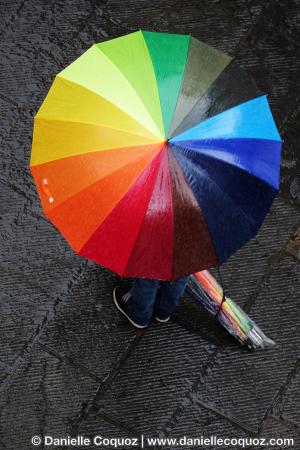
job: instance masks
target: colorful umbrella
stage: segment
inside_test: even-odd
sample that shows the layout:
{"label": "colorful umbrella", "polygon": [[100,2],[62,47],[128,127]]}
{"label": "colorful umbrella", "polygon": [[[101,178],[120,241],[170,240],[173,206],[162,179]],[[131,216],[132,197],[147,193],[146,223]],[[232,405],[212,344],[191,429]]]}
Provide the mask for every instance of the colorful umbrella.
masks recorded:
{"label": "colorful umbrella", "polygon": [[211,314],[216,317],[220,324],[242,344],[251,349],[270,347],[275,345],[275,342],[266,336],[253,320],[229,297],[225,296],[223,290],[209,271],[206,270],[190,275],[187,286],[187,291]]}
{"label": "colorful umbrella", "polygon": [[32,152],[30,164],[45,214],[78,253],[126,277],[142,277],[170,280],[221,264],[257,232],[278,190],[281,143],[266,97],[230,57],[187,35],[179,35],[140,31],[94,45],[56,76],[47,96],[35,117]]}

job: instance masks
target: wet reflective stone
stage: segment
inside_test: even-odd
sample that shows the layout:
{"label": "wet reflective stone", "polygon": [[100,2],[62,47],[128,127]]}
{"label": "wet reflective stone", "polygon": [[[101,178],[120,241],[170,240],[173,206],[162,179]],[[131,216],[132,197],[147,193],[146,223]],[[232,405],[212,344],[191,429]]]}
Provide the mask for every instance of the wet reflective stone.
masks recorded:
{"label": "wet reflective stone", "polygon": [[113,21],[119,21],[119,34],[128,32],[128,29],[132,30],[139,29],[142,23],[148,29],[152,29],[165,32],[178,33],[192,33],[194,37],[205,42],[210,45],[214,46],[218,49],[230,53],[240,41],[241,36],[245,35],[263,8],[259,3],[251,1],[246,9],[244,4],[229,0],[224,8],[222,1],[218,0],[211,2],[206,2],[204,6],[196,2],[191,2],[185,5],[183,14],[182,5],[175,0],[173,0],[163,3],[159,0],[155,0],[150,3],[146,0],[139,1],[131,0],[127,3],[126,18],[126,23],[124,23],[124,16],[118,0],[111,0],[108,5],[109,13]]}
{"label": "wet reflective stone", "polygon": [[3,350],[2,359],[7,363],[11,363],[27,343],[38,333],[46,317],[54,304],[70,291],[82,270],[81,266],[85,267],[86,262],[77,257],[49,223],[45,221],[41,221],[23,212],[16,214],[14,218],[6,223],[2,231],[2,243],[0,252],[2,272],[2,284],[0,308],[1,312],[0,333]]}
{"label": "wet reflective stone", "polygon": [[290,254],[300,259],[300,226],[295,232],[292,237],[290,241],[288,243],[286,247],[286,251]]}
{"label": "wet reflective stone", "polygon": [[[0,50],[0,57],[5,60],[0,85],[0,90],[12,99],[33,109],[42,101],[46,94],[45,83],[50,87],[51,82],[55,75],[67,62],[63,56],[61,47],[66,45],[68,41],[74,47],[74,39],[80,29],[82,21],[92,12],[92,5],[82,0],[72,1],[72,6],[59,2],[38,4],[33,7],[31,2],[25,2],[21,9],[8,24]],[[22,46],[22,51],[18,51],[18,46]]]}
{"label": "wet reflective stone", "polygon": [[104,397],[94,399],[97,405],[103,407],[104,412],[112,414],[119,420],[125,422],[126,426],[133,428],[140,432],[154,433],[155,431],[161,432],[165,422],[170,418],[178,405],[192,386],[194,381],[200,376],[201,372],[216,348],[213,344],[205,341],[200,337],[182,329],[179,325],[169,322],[163,325],[159,324],[152,324],[144,334],[137,348],[135,348],[130,357],[115,379]]}
{"label": "wet reflective stone", "polygon": [[[296,35],[299,31],[299,21],[300,13],[298,1],[291,0],[291,2],[285,1],[276,3],[268,8],[267,12],[261,16],[253,32],[248,34],[241,43],[236,55],[236,60],[240,65],[246,69],[256,82],[259,88],[268,95],[268,99],[271,105],[272,111],[279,126],[284,122],[286,118],[296,107],[296,100],[299,94],[299,88],[296,81],[298,75],[300,65],[298,56],[299,52]],[[294,22],[294,26],[290,28],[285,28],[284,21]],[[285,33],[281,33],[279,29],[284,29],[290,32],[290,37]],[[270,17],[273,17],[274,21],[270,21]]]}
{"label": "wet reflective stone", "polygon": [[[171,424],[166,424],[164,430],[167,436],[171,438],[181,438],[185,436],[188,438],[209,438],[212,436],[216,436],[216,438],[225,438],[236,437],[245,438],[249,436],[248,432],[241,428],[236,424],[210,410],[205,408],[200,404],[194,404],[191,400],[187,404],[182,416],[178,417],[178,421],[173,429],[169,430],[168,429]],[[225,447],[231,450],[236,450],[236,446],[227,446]],[[195,445],[190,448],[195,450],[202,447]],[[184,446],[179,446],[180,450],[184,450]]]}
{"label": "wet reflective stone", "polygon": [[[3,22],[7,24],[19,16],[22,12],[23,1],[21,0],[13,0],[7,3],[3,2],[0,5],[0,15],[3,20]],[[3,26],[3,30],[5,29]]]}
{"label": "wet reflective stone", "polygon": [[40,340],[47,347],[73,363],[84,367],[97,378],[104,380],[116,364],[136,336],[136,331],[117,310],[113,302],[112,293],[114,287],[118,281],[118,277],[106,270],[103,270],[95,265],[89,270],[78,285],[74,287],[68,298],[57,307],[52,318],[41,335]]}
{"label": "wet reflective stone", "polygon": [[279,419],[289,423],[299,428],[300,420],[299,404],[300,398],[300,378],[299,363],[288,377],[283,387],[282,392],[280,392],[277,398],[272,410],[272,414]]}
{"label": "wet reflective stone", "polygon": [[282,155],[281,172],[281,193],[290,201],[299,206],[300,204],[300,168],[298,144],[300,135],[300,106],[298,106],[287,118],[283,125],[282,136],[284,143]]}
{"label": "wet reflective stone", "polygon": [[73,422],[85,404],[96,391],[97,383],[86,376],[78,370],[51,356],[37,347],[33,350],[32,354],[26,356],[18,365],[3,388],[0,403],[1,412],[0,429],[0,440],[3,444],[3,448],[10,450],[31,448],[31,436],[54,435],[58,437],[68,434]]}
{"label": "wet reflective stone", "polygon": [[[299,434],[295,428],[289,424],[271,416],[265,419],[263,425],[262,430],[258,436],[267,440],[272,439],[293,439],[294,443],[294,447],[297,448],[300,446],[300,439]],[[280,445],[287,448],[289,447],[293,448],[293,446],[287,442],[284,445],[283,441],[278,441],[278,444],[271,446],[270,444],[266,447],[265,443],[256,447],[260,450],[265,450],[266,448],[270,448],[276,450],[278,449]]]}
{"label": "wet reflective stone", "polygon": [[[81,424],[78,430],[78,434],[88,437],[94,445],[93,444],[89,447],[92,450],[97,450],[102,446],[98,444],[105,439],[115,439],[122,447],[122,440],[127,440],[125,441],[126,445],[129,439],[140,437],[135,431],[129,428],[125,427],[123,423],[118,421],[114,416],[108,416],[100,412],[96,414],[93,410],[86,419]],[[133,449],[138,447],[136,446],[124,445],[124,448]]]}
{"label": "wet reflective stone", "polygon": [[[255,442],[261,442],[261,445],[256,445],[257,449],[264,450],[268,448],[277,450],[283,442],[273,445],[267,444],[269,439],[293,439],[295,447],[299,446],[300,439],[297,430],[294,426],[279,418],[275,418],[271,416],[267,416],[264,420],[258,432],[254,434],[242,424],[234,421],[230,417],[226,418],[219,414],[205,407],[201,403],[197,402],[191,403],[185,410],[177,425],[171,431],[167,436],[174,437],[181,437],[185,435],[189,437],[196,436],[202,436],[207,437],[214,436],[224,438],[230,438],[245,439],[245,443],[252,438],[258,440]],[[227,447],[234,450],[238,448],[234,445]],[[165,430],[167,434],[169,429],[166,426]],[[193,450],[199,449],[196,445]]]}
{"label": "wet reflective stone", "polygon": [[263,351],[247,352],[237,347],[224,348],[218,359],[204,383],[200,382],[196,389],[192,389],[190,395],[195,403],[199,401],[233,418],[253,431],[257,431],[276,394],[285,382],[287,376],[294,366],[297,359],[297,354],[296,350],[299,344],[300,337],[297,331],[300,325],[300,316],[296,312],[296,304],[300,294],[299,275],[300,267],[292,257],[284,256],[280,262],[274,267],[274,271],[270,277],[264,284],[259,295],[250,311],[250,315],[265,332],[276,342],[276,346]]}

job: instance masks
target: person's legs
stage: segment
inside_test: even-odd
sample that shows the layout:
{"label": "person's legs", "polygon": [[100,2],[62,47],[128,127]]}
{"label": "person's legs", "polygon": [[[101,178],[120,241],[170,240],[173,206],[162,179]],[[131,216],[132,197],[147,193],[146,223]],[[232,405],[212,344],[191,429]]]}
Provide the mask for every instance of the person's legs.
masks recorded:
{"label": "person's legs", "polygon": [[159,280],[136,278],[129,292],[121,296],[115,288],[114,294],[114,300],[117,307],[130,321],[135,326],[142,328],[150,322],[154,310],[155,300],[160,283]]}
{"label": "person's legs", "polygon": [[169,320],[170,316],[179,302],[182,294],[186,286],[189,276],[186,276],[172,282],[166,282],[168,281],[161,282],[160,286],[158,290],[155,304],[154,311],[155,318],[159,321],[164,322]]}
{"label": "person's legs", "polygon": [[131,296],[126,304],[127,305],[127,309],[130,315],[140,322],[149,322],[153,314],[154,304],[155,306],[155,300],[159,286],[160,282],[159,280],[137,278],[129,292]]}

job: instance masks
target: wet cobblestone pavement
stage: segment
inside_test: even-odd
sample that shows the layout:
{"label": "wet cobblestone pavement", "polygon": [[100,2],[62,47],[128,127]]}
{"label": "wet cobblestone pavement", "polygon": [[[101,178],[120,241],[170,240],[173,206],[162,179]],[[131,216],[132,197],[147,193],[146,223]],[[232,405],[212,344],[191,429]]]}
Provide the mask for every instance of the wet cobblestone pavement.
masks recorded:
{"label": "wet cobblestone pavement", "polygon": [[[300,0],[259,1],[255,0],[192,0],[188,2],[153,0],[66,0],[0,0],[1,31],[0,55],[1,65],[0,92],[1,141],[0,202],[1,235],[0,406],[0,450],[24,450],[31,448],[31,435],[72,435],[136,436],[142,433],[148,436],[216,435],[222,437],[294,437],[296,449],[300,449],[300,362],[299,358],[300,328],[299,300],[300,180],[299,150],[300,128],[299,46]],[[258,235],[221,268],[226,289],[239,304],[246,309],[258,324],[277,344],[275,348],[251,353],[241,348],[222,330],[186,294],[170,322],[163,325],[153,324],[146,330],[135,332],[115,310],[111,298],[112,289],[119,278],[110,272],[76,255],[42,213],[36,190],[28,168],[34,115],[47,92],[56,73],[76,58],[93,43],[130,32],[140,28],[169,32],[188,33],[233,56],[252,76],[262,90],[268,94],[274,116],[284,141],[280,192]]]}

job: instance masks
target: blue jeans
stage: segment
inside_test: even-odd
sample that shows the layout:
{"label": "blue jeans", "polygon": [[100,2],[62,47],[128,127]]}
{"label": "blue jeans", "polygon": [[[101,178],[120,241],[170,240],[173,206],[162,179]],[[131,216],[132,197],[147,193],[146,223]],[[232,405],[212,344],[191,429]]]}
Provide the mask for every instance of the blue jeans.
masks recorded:
{"label": "blue jeans", "polygon": [[189,276],[184,277],[171,282],[158,280],[139,278],[135,279],[134,283],[130,291],[131,296],[125,305],[128,313],[133,320],[140,324],[147,324],[150,320],[153,314],[161,319],[165,319],[169,317],[179,302],[182,294],[186,286]]}

